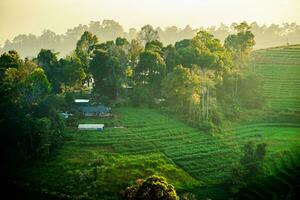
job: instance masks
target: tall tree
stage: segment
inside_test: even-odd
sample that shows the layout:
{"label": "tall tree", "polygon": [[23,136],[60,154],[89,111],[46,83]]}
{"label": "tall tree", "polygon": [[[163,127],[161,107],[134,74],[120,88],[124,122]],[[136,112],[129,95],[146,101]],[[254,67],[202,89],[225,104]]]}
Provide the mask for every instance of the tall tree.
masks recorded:
{"label": "tall tree", "polygon": [[62,75],[62,83],[63,83],[65,87],[65,91],[66,93],[67,87],[75,87],[80,84],[82,83],[82,82],[86,77],[86,75],[83,69],[79,58],[75,56],[69,56],[65,59],[61,59],[59,60],[59,64],[61,69]]}
{"label": "tall tree", "polygon": [[166,64],[167,71],[170,72],[178,65],[180,61],[178,60],[180,60],[179,55],[176,49],[173,45],[168,45],[164,50],[164,56]]}
{"label": "tall tree", "polygon": [[231,34],[225,39],[224,46],[231,51],[233,55],[234,67],[232,71],[235,76],[235,84],[234,95],[237,99],[238,87],[238,78],[241,72],[241,71],[245,66],[250,56],[252,49],[255,44],[255,37],[253,33],[251,31],[251,26],[250,26],[245,22],[243,22],[238,25],[234,26],[234,28],[237,33],[235,34]]}
{"label": "tall tree", "polygon": [[57,57],[58,53],[55,53],[51,50],[41,49],[37,57],[37,61],[38,65],[42,67],[48,79],[52,85],[54,92],[60,92],[61,80],[61,70],[58,61]]}
{"label": "tall tree", "polygon": [[145,51],[141,52],[139,62],[137,66],[134,70],[135,76],[135,81],[137,85],[142,85],[150,88],[152,98],[159,97],[160,85],[166,71],[166,66],[164,60],[160,55],[159,53],[151,51]]}
{"label": "tall tree", "polygon": [[132,68],[135,68],[138,62],[138,59],[140,54],[143,50],[143,47],[140,41],[135,39],[131,41],[129,51],[130,60],[130,64]]}
{"label": "tall tree", "polygon": [[118,77],[116,72],[120,71],[119,68],[120,68],[120,64],[118,58],[113,56],[110,56],[110,54],[107,50],[99,49],[95,51],[91,61],[91,71],[93,75],[95,81],[93,91],[94,89],[94,93],[96,96],[98,95],[100,99],[106,103],[107,103],[108,100],[115,100],[117,96],[118,86],[119,88],[118,81]]}
{"label": "tall tree", "polygon": [[195,37],[191,40],[187,39],[180,41],[175,44],[175,48],[178,59],[178,63],[186,67],[191,68],[195,67],[202,72],[201,85],[202,87],[200,97],[201,95],[202,113],[202,118],[208,120],[210,111],[211,99],[212,89],[214,89],[214,85],[220,80],[225,72],[230,70],[232,64],[231,61],[231,55],[227,49],[222,46],[221,42],[217,39],[211,34],[205,31],[199,31]]}
{"label": "tall tree", "polygon": [[75,51],[76,55],[80,60],[84,71],[86,75],[86,81],[88,85],[89,86],[91,79],[91,75],[89,67],[90,67],[90,60],[95,46],[98,42],[98,38],[94,35],[91,33],[87,31],[85,31],[81,37],[77,42]]}
{"label": "tall tree", "polygon": [[198,121],[199,117],[200,98],[201,82],[201,77],[197,70],[198,69],[193,69],[185,68],[180,65],[175,67],[173,71],[167,74],[167,76],[163,79],[162,86],[162,92],[167,101],[172,108],[178,113],[187,113],[188,118],[192,120]]}
{"label": "tall tree", "polygon": [[221,41],[217,39],[211,34],[205,31],[199,31],[192,41],[192,46],[197,49],[199,55],[197,58],[197,64],[200,68],[202,72],[202,82],[203,80],[202,89],[202,118],[208,120],[209,118],[210,109],[211,101],[211,90],[214,89],[215,84],[222,78],[223,74],[230,70],[232,64],[231,62],[231,58],[230,54],[227,49],[222,46]]}

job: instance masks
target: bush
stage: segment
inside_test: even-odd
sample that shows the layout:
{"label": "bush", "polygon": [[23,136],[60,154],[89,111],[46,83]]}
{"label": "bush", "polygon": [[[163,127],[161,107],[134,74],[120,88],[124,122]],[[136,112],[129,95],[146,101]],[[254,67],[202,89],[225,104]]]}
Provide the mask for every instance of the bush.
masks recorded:
{"label": "bush", "polygon": [[128,187],[125,191],[121,193],[122,198],[125,200],[179,200],[179,197],[178,197],[174,188],[171,184],[168,183],[164,177],[155,176],[151,176],[145,180],[139,179],[137,180],[135,185]]}

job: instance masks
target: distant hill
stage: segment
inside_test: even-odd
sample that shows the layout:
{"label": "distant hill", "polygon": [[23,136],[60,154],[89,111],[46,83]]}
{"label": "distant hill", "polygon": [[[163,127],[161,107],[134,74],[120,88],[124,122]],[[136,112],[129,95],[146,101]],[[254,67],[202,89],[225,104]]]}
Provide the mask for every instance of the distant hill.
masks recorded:
{"label": "distant hill", "polygon": [[[41,48],[48,49],[52,49],[57,52],[59,52],[62,57],[70,53],[75,47],[77,41],[83,33],[85,31],[90,31],[98,37],[100,42],[106,42],[104,41],[114,40],[118,37],[124,37],[130,41],[137,38],[139,33],[140,29],[132,28],[126,31],[121,24],[113,20],[103,20],[102,22],[98,21],[92,21],[87,25],[79,25],[69,29],[63,34],[58,34],[50,30],[44,30],[41,35],[31,34],[20,34],[0,45],[0,54],[13,49],[18,51],[22,57],[34,57],[37,55]],[[258,25],[255,21],[249,25],[251,25],[251,30],[255,36],[256,45],[253,48],[258,49],[265,48],[274,46],[283,45],[287,43],[294,44],[300,43],[300,25],[294,23],[290,23],[265,25]],[[175,44],[175,42],[185,39],[189,39],[195,36],[196,33],[200,30],[205,30],[214,35],[214,36],[222,41],[230,34],[234,32],[233,28],[237,23],[233,23],[230,25],[220,24],[219,26],[203,27],[192,28],[192,27],[188,25],[182,28],[174,26],[164,27],[154,27],[158,33],[161,41],[165,46],[169,44]]]}

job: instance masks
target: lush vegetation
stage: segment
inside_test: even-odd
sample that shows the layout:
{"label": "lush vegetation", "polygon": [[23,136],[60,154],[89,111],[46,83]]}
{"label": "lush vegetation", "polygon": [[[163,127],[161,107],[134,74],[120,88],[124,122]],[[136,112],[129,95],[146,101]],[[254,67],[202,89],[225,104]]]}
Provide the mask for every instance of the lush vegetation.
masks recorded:
{"label": "lush vegetation", "polygon": [[[44,189],[47,193],[55,192],[73,196],[80,196],[86,193],[90,198],[100,196],[106,199],[116,198],[119,192],[137,179],[146,177],[155,174],[166,177],[170,183],[174,185],[177,191],[182,195],[188,192],[192,192],[200,198],[207,197],[221,199],[229,193],[219,185],[230,179],[231,169],[239,162],[243,146],[250,141],[257,143],[264,143],[268,146],[264,166],[265,173],[275,176],[285,166],[289,166],[293,163],[298,163],[299,141],[299,128],[296,124],[278,123],[261,123],[240,125],[232,130],[227,130],[218,138],[190,127],[185,124],[151,109],[137,108],[120,108],[115,111],[118,117],[115,121],[124,128],[108,128],[102,133],[95,131],[78,131],[71,128],[66,134],[67,140],[57,156],[49,162],[26,167],[20,173],[24,178],[25,183],[31,183],[34,188]],[[88,121],[84,120],[80,122],[100,123],[101,119],[95,118]],[[97,169],[97,176],[94,175],[93,169]],[[94,168],[94,162],[99,163]]]}
{"label": "lush vegetation", "polygon": [[[77,42],[75,49],[64,58],[59,58],[57,53],[52,50],[42,49],[35,58],[22,60],[16,51],[9,51],[1,55],[0,60],[1,128],[1,147],[4,153],[1,158],[5,164],[3,172],[8,179],[19,187],[47,198],[76,199],[155,199],[215,199],[253,197],[252,189],[257,181],[268,183],[271,178],[287,173],[283,179],[286,184],[277,180],[279,185],[288,186],[296,181],[288,177],[292,177],[293,169],[298,168],[300,143],[299,130],[299,63],[299,46],[292,46],[253,51],[255,36],[247,22],[234,25],[233,30],[222,42],[209,32],[200,29],[191,39],[184,39],[166,46],[159,40],[159,32],[149,25],[143,27],[136,38],[130,41],[121,37],[101,43],[94,33],[85,30]],[[89,98],[92,103],[108,105],[113,108],[112,118],[88,118],[81,115],[74,104],[74,98]],[[77,131],[78,123],[105,123],[105,131]],[[58,113],[67,111],[74,114],[67,119],[62,119]],[[282,195],[281,191],[275,191],[273,195]],[[275,188],[266,188],[270,193]],[[294,195],[294,188],[289,195]]]}

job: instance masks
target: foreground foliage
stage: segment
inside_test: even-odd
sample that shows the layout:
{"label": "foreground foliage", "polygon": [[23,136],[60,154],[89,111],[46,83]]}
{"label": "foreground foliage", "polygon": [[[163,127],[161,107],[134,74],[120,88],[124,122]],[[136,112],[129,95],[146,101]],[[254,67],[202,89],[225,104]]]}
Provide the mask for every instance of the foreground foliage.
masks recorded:
{"label": "foreground foliage", "polygon": [[173,186],[169,184],[168,183],[164,177],[154,176],[150,176],[152,177],[149,177],[145,180],[140,179],[136,181],[136,185],[134,185],[128,188],[124,191],[122,195],[123,199],[128,200],[179,200],[179,199]]}

